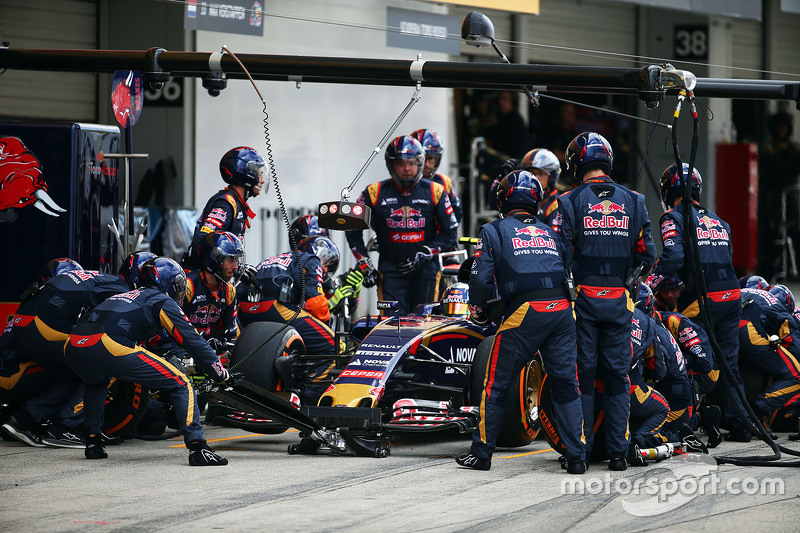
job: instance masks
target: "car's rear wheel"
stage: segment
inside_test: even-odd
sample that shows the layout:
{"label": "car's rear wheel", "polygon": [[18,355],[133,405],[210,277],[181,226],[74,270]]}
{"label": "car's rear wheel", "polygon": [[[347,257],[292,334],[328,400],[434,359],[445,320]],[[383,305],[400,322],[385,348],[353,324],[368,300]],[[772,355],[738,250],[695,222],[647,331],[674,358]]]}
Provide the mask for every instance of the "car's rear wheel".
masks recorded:
{"label": "car's rear wheel", "polygon": [[[538,404],[539,390],[543,374],[543,368],[539,353],[523,368],[513,382],[509,390],[501,428],[496,443],[497,447],[514,447],[525,446],[534,440],[539,432],[540,426],[538,418]],[[494,336],[490,336],[483,340],[477,349],[472,368],[470,387],[470,402],[474,405],[480,405]]]}

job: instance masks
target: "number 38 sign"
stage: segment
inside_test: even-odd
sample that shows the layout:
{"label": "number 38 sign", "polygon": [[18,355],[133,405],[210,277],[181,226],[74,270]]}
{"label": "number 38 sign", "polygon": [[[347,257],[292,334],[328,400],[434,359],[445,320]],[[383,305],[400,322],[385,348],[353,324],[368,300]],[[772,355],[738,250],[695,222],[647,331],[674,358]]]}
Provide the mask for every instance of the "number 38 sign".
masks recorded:
{"label": "number 38 sign", "polygon": [[695,60],[707,60],[708,56],[708,25],[676,25],[674,29],[674,54],[676,59]]}

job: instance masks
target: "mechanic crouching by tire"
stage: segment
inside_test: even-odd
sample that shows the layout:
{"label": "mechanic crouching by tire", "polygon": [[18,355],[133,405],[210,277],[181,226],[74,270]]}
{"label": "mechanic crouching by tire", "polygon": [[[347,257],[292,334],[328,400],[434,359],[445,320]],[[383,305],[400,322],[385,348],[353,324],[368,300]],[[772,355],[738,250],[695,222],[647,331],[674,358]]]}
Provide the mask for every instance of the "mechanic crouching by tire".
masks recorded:
{"label": "mechanic crouching by tire", "polygon": [[[578,377],[580,384],[586,428],[593,428],[595,376],[599,366],[603,372],[603,403],[605,411],[605,435],[611,470],[626,470],[628,446],[628,420],[630,405],[628,371],[631,359],[631,337],[633,306],[631,292],[636,285],[638,274],[648,273],[655,259],[655,249],[650,230],[650,223],[643,196],[615,183],[609,176],[614,161],[611,146],[605,138],[595,132],[584,132],[575,137],[566,150],[567,167],[582,184],[558,198],[562,244],[567,268],[574,273],[578,291],[576,304],[578,343]],[[587,445],[590,451],[594,434],[587,430]]]}
{"label": "mechanic crouching by tire", "polygon": [[191,381],[180,369],[137,345],[164,330],[216,381],[225,381],[229,374],[211,348],[188,321],[179,306],[185,296],[186,278],[180,266],[171,259],[158,257],[146,262],[139,273],[139,289],[112,296],[96,307],[75,326],[65,345],[65,358],[72,369],[85,383],[84,399],[85,421],[87,434],[85,456],[89,459],[107,458],[101,439],[106,391],[111,377],[138,383],[150,388],[159,390],[170,398],[189,451],[189,464],[193,466],[226,465],[228,461],[214,452],[206,443],[199,419],[200,414]]}
{"label": "mechanic crouching by tire", "polygon": [[470,452],[456,457],[458,465],[480,470],[488,470],[502,422],[509,388],[524,366],[539,349],[552,384],[555,421],[566,448],[565,466],[572,475],[586,472],[587,462],[580,393],[576,372],[576,325],[566,283],[566,273],[556,233],[537,218],[538,207],[543,197],[543,190],[537,179],[527,171],[514,171],[503,178],[497,188],[498,204],[504,218],[481,226],[469,288],[471,320],[480,325],[488,323],[487,304],[496,284],[506,312],[492,346],[480,407],[481,421],[474,434]]}
{"label": "mechanic crouching by tire", "polygon": [[[385,151],[385,162],[392,178],[368,185],[357,201],[372,208],[371,226],[376,234],[380,257],[378,268],[382,277],[379,289],[379,299],[399,301],[398,310],[401,315],[409,314],[418,304],[437,301],[439,291],[440,273],[436,256],[439,252],[455,246],[458,223],[448,196],[443,186],[422,178],[426,152],[418,141],[410,136],[400,136],[390,142]],[[362,261],[368,256],[361,229],[346,232],[348,242],[357,260]]]}

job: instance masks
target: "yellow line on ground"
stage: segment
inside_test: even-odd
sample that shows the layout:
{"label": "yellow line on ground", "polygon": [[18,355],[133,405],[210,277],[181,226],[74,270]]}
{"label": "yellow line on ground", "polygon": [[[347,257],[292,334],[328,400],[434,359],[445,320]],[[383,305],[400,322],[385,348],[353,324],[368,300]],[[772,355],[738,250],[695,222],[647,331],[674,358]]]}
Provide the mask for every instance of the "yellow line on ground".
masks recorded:
{"label": "yellow line on ground", "polygon": [[[257,436],[267,436],[267,434],[247,433],[249,434],[232,437],[216,439],[211,439],[206,442],[212,443],[224,441],[241,439],[246,438],[251,438]],[[184,444],[177,445],[173,445],[168,447],[173,448],[184,447]],[[295,429],[288,429],[285,433],[292,432],[296,432],[300,430]]]}
{"label": "yellow line on ground", "polygon": [[527,456],[556,451],[551,448],[548,449],[540,450],[525,453],[507,456],[497,457],[493,457],[497,459],[502,459],[515,458]]}

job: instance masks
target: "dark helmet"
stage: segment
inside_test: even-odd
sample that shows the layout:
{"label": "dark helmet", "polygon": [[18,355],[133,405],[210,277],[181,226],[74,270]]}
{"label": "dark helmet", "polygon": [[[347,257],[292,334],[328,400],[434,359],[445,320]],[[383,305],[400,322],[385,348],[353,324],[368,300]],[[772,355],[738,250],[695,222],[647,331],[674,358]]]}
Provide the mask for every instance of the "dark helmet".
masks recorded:
{"label": "dark helmet", "polygon": [[761,276],[755,275],[748,275],[740,278],[739,283],[741,288],[754,289],[766,290],[769,288],[769,284],[767,280]]}
{"label": "dark helmet", "polygon": [[127,257],[120,268],[119,273],[125,280],[131,289],[137,288],[141,269],[145,262],[157,256],[153,253],[145,251],[141,251],[139,252],[134,252]]}
{"label": "dark helmet", "polygon": [[154,257],[145,262],[140,271],[139,278],[139,287],[152,287],[157,288],[169,296],[180,306],[183,302],[186,291],[186,277],[185,273],[178,263],[171,258],[163,257]]}
{"label": "dark helmet", "polygon": [[[402,136],[394,139],[387,146],[385,152],[385,160],[387,168],[392,178],[399,189],[404,190],[410,189],[421,179],[423,171],[425,156],[425,151],[420,142],[410,136]],[[395,160],[408,160],[410,159],[416,160],[418,164],[418,170],[416,174],[413,178],[407,179],[400,178],[395,171],[394,164]]]}
{"label": "dark helmet", "polygon": [[561,165],[556,155],[549,150],[542,148],[537,148],[526,153],[519,165],[519,168],[530,171],[536,168],[541,169],[547,172],[550,178],[548,189],[552,189],[556,184],[561,172]]}
{"label": "dark helmet", "polygon": [[435,131],[428,129],[420,129],[413,132],[410,136],[419,141],[425,151],[426,157],[431,155],[435,156],[435,165],[432,171],[432,174],[436,172],[440,164],[444,148],[440,137]]}
{"label": "dark helmet", "polygon": [[445,289],[442,295],[441,304],[441,314],[445,316],[463,316],[469,314],[469,284],[460,282],[452,285]]}
{"label": "dark helmet", "polygon": [[338,268],[340,260],[340,253],[335,243],[327,237],[323,236],[311,236],[303,239],[299,245],[299,250],[316,255],[319,259],[322,267],[325,273],[323,281],[329,281]]}
{"label": "dark helmet", "polygon": [[613,164],[613,153],[610,143],[601,135],[594,132],[585,132],[578,135],[572,140],[567,148],[565,155],[566,167],[573,173],[574,179],[580,182],[584,173],[588,170],[596,168],[603,170],[606,174],[610,174]]}
{"label": "dark helmet", "polygon": [[650,286],[650,288],[654,294],[660,291],[683,287],[684,283],[682,282],[677,274],[670,276],[663,276],[657,281]]}
{"label": "dark helmet", "polygon": [[44,265],[41,268],[39,272],[39,279],[44,282],[59,274],[70,271],[83,270],[83,268],[80,264],[73,260],[68,258],[57,258],[49,261]]}
{"label": "dark helmet", "polygon": [[305,238],[311,236],[329,236],[329,230],[319,226],[318,216],[308,214],[297,217],[290,226],[290,233],[294,235],[295,242],[298,243]]}
{"label": "dark helmet", "polygon": [[260,169],[264,167],[265,163],[261,155],[251,147],[241,146],[230,150],[221,158],[219,166],[222,178],[226,183],[243,186],[249,191],[254,186],[259,185],[259,179]]}
{"label": "dark helmet", "polygon": [[794,297],[790,289],[784,285],[780,284],[774,284],[767,290],[778,299],[781,303],[785,305],[790,313],[793,313],[796,306],[795,303]]}
{"label": "dark helmet", "polygon": [[781,111],[768,117],[767,122],[767,128],[771,137],[778,138],[778,128],[783,125],[787,127],[787,138],[791,137],[793,133],[793,124],[794,118],[785,111]]}
{"label": "dark helmet", "polygon": [[[672,164],[663,172],[660,183],[661,197],[666,207],[670,208],[677,197],[683,196],[685,184],[683,180],[687,176],[689,164],[683,163],[682,177],[678,175],[676,164]],[[702,187],[702,178],[696,167],[693,171],[693,177],[691,185],[692,195],[692,199],[699,201],[700,194]]]}
{"label": "dark helmet", "polygon": [[636,303],[634,304],[637,306],[649,316],[653,314],[654,308],[654,296],[650,287],[643,283],[639,284],[639,290]]}
{"label": "dark helmet", "polygon": [[199,261],[202,268],[212,273],[221,280],[229,281],[223,277],[223,260],[227,257],[233,257],[238,260],[245,254],[241,240],[235,234],[228,232],[215,232],[209,234],[199,242],[198,249]]}
{"label": "dark helmet", "polygon": [[516,170],[505,176],[499,183],[497,187],[497,202],[499,210],[504,214],[514,209],[522,209],[534,215],[537,213],[539,205],[543,198],[543,189],[537,178],[529,172],[524,170]]}

